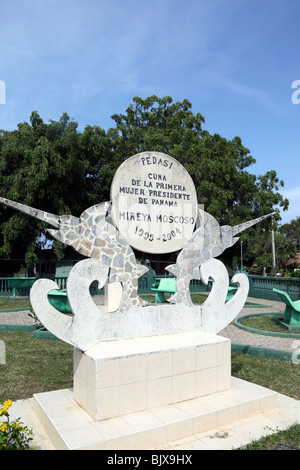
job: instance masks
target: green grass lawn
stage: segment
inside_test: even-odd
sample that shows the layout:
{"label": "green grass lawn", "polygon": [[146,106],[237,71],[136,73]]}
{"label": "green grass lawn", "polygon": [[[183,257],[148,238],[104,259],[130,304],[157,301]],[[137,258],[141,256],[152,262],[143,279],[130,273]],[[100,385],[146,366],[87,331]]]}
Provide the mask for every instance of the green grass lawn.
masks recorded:
{"label": "green grass lawn", "polygon": [[59,341],[44,339],[35,339],[31,332],[0,332],[0,340],[4,341],[6,353],[6,364],[0,364],[0,401],[7,399],[15,400],[32,397],[34,393],[72,387],[73,379],[73,350],[72,346],[66,343]]}
{"label": "green grass lawn", "polygon": [[14,308],[18,309],[22,308],[26,308],[26,309],[31,307],[30,301],[27,299],[13,300],[15,299],[1,298],[0,296],[0,311],[3,310],[14,309]]}
{"label": "green grass lawn", "polygon": [[[194,295],[192,292],[191,296],[192,302],[197,305],[198,304],[202,304],[207,298],[208,297],[204,294],[195,293]],[[155,294],[141,294],[140,297],[148,302],[150,302],[154,303],[155,301]],[[169,299],[170,297],[170,295],[169,294],[165,294],[165,299]]]}
{"label": "green grass lawn", "polygon": [[278,314],[274,314],[273,316],[255,316],[244,319],[241,322],[244,326],[257,329],[262,330],[269,332],[286,333],[288,333],[287,329],[284,328],[278,324],[273,320],[276,318],[282,318],[282,315]]}

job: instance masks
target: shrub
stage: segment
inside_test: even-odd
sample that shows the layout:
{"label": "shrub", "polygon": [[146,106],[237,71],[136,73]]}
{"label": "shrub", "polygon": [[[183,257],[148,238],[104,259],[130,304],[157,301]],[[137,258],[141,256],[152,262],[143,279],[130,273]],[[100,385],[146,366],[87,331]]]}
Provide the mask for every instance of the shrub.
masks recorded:
{"label": "shrub", "polygon": [[27,428],[29,427],[23,425],[19,418],[11,422],[10,417],[8,411],[12,404],[12,400],[6,400],[1,403],[2,408],[0,408],[0,417],[6,417],[5,421],[0,421],[0,450],[33,450],[35,443],[31,442],[33,439],[31,436],[33,431]]}
{"label": "shrub", "polygon": [[295,270],[297,271],[292,272],[291,277],[293,277],[300,278],[300,269]]}

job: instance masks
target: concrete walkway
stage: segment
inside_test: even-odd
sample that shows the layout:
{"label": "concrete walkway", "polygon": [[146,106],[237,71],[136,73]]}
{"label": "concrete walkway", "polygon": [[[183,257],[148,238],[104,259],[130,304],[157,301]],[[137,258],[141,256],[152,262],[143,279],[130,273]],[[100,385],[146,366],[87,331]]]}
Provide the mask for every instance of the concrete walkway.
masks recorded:
{"label": "concrete walkway", "polygon": [[[274,410],[249,418],[240,420],[229,425],[217,428],[213,430],[173,442],[161,447],[160,450],[170,451],[175,450],[226,450],[238,448],[267,434],[276,432],[281,429],[286,429],[296,422],[300,423],[300,402],[285,396],[278,394],[278,407]],[[220,336],[227,337],[234,343],[291,351],[295,351],[295,338],[283,338],[254,334],[240,329],[231,324],[220,332]],[[10,411],[11,419],[20,418],[25,425],[32,429],[38,450],[55,450],[53,445],[33,409],[33,398],[15,401]],[[253,308],[248,306],[244,307],[239,316],[247,314],[280,312],[284,311],[285,305],[279,302],[248,298],[248,302],[267,305],[268,307]],[[28,311],[21,312],[0,312],[0,324],[8,324],[31,325],[36,322],[28,315]]]}
{"label": "concrete walkway", "polygon": [[25,311],[7,312],[0,312],[0,324],[3,325],[33,325],[36,323],[35,322],[33,318],[29,316],[30,312],[29,310],[23,310]]}

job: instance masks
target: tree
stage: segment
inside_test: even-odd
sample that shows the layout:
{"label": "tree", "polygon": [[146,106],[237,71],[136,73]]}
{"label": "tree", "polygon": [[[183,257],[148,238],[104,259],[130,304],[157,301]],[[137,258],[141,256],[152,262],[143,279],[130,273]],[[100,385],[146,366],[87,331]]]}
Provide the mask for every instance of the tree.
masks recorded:
{"label": "tree", "polygon": [[[216,218],[221,225],[227,224],[234,225],[273,212],[275,205],[287,209],[289,200],[283,198],[279,192],[284,183],[279,180],[275,171],[271,170],[264,175],[258,177],[246,170],[255,162],[248,149],[244,147],[240,137],[235,137],[230,141],[216,133],[212,135],[202,128],[206,120],[199,112],[195,115],[191,112],[192,104],[187,100],[174,103],[171,97],[158,98],[154,95],[145,99],[135,97],[132,104],[128,107],[125,114],[116,114],[112,116],[116,124],[114,128],[108,130],[115,162],[120,163],[126,158],[143,151],[158,151],[166,153],[180,161],[192,177],[196,188],[199,203],[204,205],[204,209]],[[251,243],[251,236],[261,230],[270,230],[272,221],[269,219],[241,235],[246,247]],[[221,259],[228,263],[237,250],[236,246],[224,253]],[[166,264],[170,259],[170,254],[166,258]]]}
{"label": "tree", "polygon": [[116,124],[114,128],[109,129],[107,135],[111,138],[114,162],[120,163],[126,158],[143,151],[158,151],[166,153],[180,161],[192,177],[198,194],[198,202],[203,204],[206,211],[212,214],[221,223],[238,223],[250,217],[257,217],[272,211],[275,204],[287,209],[288,201],[281,196],[278,191],[283,182],[278,179],[275,171],[270,171],[263,176],[257,177],[245,170],[255,162],[248,149],[243,146],[240,138],[236,137],[230,141],[218,134],[211,135],[208,131],[203,130],[204,118],[199,112],[195,115],[191,112],[192,104],[187,100],[174,103],[171,97],[158,98],[154,96],[143,99],[135,97],[132,104],[127,108],[126,113],[112,116]]}
{"label": "tree", "polygon": [[[248,245],[247,251],[248,261],[248,266],[255,265],[258,272],[262,273],[265,266],[267,272],[271,273],[273,269],[272,244],[270,233],[266,232],[262,233],[258,233],[252,237],[252,245]],[[276,268],[278,272],[281,271],[287,272],[288,266],[288,261],[296,255],[296,250],[291,240],[276,231],[274,237],[275,241],[276,263]]]}
{"label": "tree", "polygon": [[[136,97],[124,113],[111,116],[115,124],[106,132],[98,126],[87,125],[82,133],[78,132],[76,123],[65,113],[56,121],[44,122],[36,111],[31,114],[30,123],[22,122],[14,132],[0,131],[0,195],[10,199],[57,214],[71,214],[78,216],[90,205],[110,199],[110,187],[115,171],[124,160],[142,151],[156,151],[165,153],[177,159],[188,171],[194,182],[200,204],[223,225],[227,224],[234,225],[272,212],[276,206],[287,208],[289,202],[280,195],[280,189],[283,185],[273,169],[258,178],[247,170],[256,161],[250,154],[250,150],[244,147],[240,136],[229,140],[217,134],[211,134],[203,128],[205,120],[201,113],[192,113],[192,106],[189,101],[175,102],[168,96],[159,99],[156,95],[144,99]],[[1,222],[0,227],[0,257],[26,257],[29,262],[34,263],[36,246],[41,234],[47,235],[43,224],[6,208],[0,207]],[[270,231],[271,219],[267,220],[241,235],[246,247],[251,244],[251,236],[259,231]],[[227,250],[222,258],[226,263],[235,251]],[[160,261],[170,264],[170,255],[159,256]],[[55,244],[57,256],[62,256],[62,245]]]}
{"label": "tree", "polygon": [[[77,130],[77,123],[71,120],[65,112],[59,121],[51,121],[46,125],[35,110],[30,116],[30,124],[25,122],[18,125],[18,129],[12,132],[6,131],[0,131],[0,180],[1,196],[56,214],[69,214],[78,215],[95,202],[94,178],[95,168],[95,155],[91,150],[93,133],[101,134],[101,129],[93,130],[87,129],[86,133],[80,134]],[[45,224],[39,222],[5,207],[1,207],[1,233],[0,256],[6,258],[16,258],[25,259],[28,265],[34,264],[37,259],[35,252],[36,247],[47,243],[48,238]],[[63,256],[63,245],[54,242],[54,251],[59,258]],[[95,150],[100,161],[102,153],[98,146]]]}
{"label": "tree", "polygon": [[279,232],[284,235],[291,240],[292,240],[298,252],[300,251],[300,216],[295,219],[291,220],[291,222],[283,225],[279,228]]}

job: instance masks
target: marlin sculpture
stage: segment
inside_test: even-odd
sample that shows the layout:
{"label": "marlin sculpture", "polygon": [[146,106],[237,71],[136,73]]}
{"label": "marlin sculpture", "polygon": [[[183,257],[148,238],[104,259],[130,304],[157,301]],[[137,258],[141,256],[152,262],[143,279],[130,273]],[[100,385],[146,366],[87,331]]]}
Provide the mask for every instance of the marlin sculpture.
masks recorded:
{"label": "marlin sculpture", "polygon": [[[54,281],[47,279],[38,279],[31,288],[30,300],[35,313],[46,329],[62,340],[67,342],[84,351],[102,341],[116,339],[124,339],[136,336],[151,336],[159,334],[170,334],[199,328],[216,334],[233,320],[245,303],[249,288],[248,277],[240,273],[233,277],[232,282],[237,283],[239,287],[233,298],[226,303],[229,281],[229,277],[226,268],[222,262],[214,258],[236,242],[238,233],[272,215],[264,216],[236,226],[220,226],[216,219],[198,208],[198,228],[179,254],[175,264],[167,267],[168,271],[176,276],[176,292],[170,301],[173,305],[147,305],[137,294],[138,278],[149,269],[144,266],[138,265],[133,250],[114,225],[111,216],[111,202],[106,202],[95,205],[83,212],[79,218],[69,215],[60,216],[37,209],[0,197],[0,203],[26,214],[54,227],[48,230],[52,237],[69,246],[88,258],[77,263],[70,272],[67,285],[67,294],[73,315],[69,316],[58,311],[49,303],[48,294],[53,289],[60,289]],[[119,306],[113,313],[99,310],[91,298],[89,286],[96,279],[101,287],[107,282],[119,282],[122,286],[122,296]],[[210,277],[213,281],[212,291],[203,305],[193,305],[189,293],[189,284],[191,279],[201,279],[206,284]]]}
{"label": "marlin sculpture", "polygon": [[220,255],[228,248],[234,245],[239,239],[236,235],[248,228],[275,214],[275,212],[269,214],[235,226],[220,226],[216,219],[198,207],[198,218],[199,226],[191,238],[179,254],[175,264],[167,266],[165,269],[176,277],[176,293],[168,301],[172,303],[184,303],[190,305],[192,304],[189,288],[190,280],[195,279],[200,280],[200,266],[207,261]]}
{"label": "marlin sculpture", "polygon": [[[56,215],[19,203],[0,197],[0,202],[19,211],[53,226],[55,229],[47,229],[52,237],[63,243],[73,247],[76,251],[85,256],[98,259],[110,268],[109,277],[109,282],[120,282],[124,287],[120,310],[124,311],[133,306],[145,304],[137,294],[138,278],[148,271],[147,267],[137,264],[133,250],[114,225],[110,216],[111,202],[106,202],[95,205],[83,212],[79,218],[69,215]],[[232,227],[228,225],[220,226],[216,219],[198,207],[198,223],[199,227],[179,254],[174,265],[170,265],[165,269],[176,277],[176,292],[168,301],[172,303],[184,303],[188,305],[192,305],[189,289],[191,279],[200,279],[200,266],[207,261],[220,255],[228,248],[234,245],[238,240],[237,234],[250,227],[275,214],[275,212]]]}
{"label": "marlin sculpture", "polygon": [[109,282],[120,282],[125,287],[123,290],[123,296],[120,309],[124,311],[131,307],[145,304],[137,294],[138,278],[148,271],[148,268],[137,263],[133,250],[115,227],[110,220],[109,215],[110,202],[101,203],[97,205],[92,206],[82,213],[79,218],[69,215],[62,215],[60,216],[37,209],[0,197],[0,202],[7,206],[19,211],[53,226],[55,229],[47,229],[52,237],[59,241],[72,247],[78,252],[84,256],[98,259],[110,268]]}

